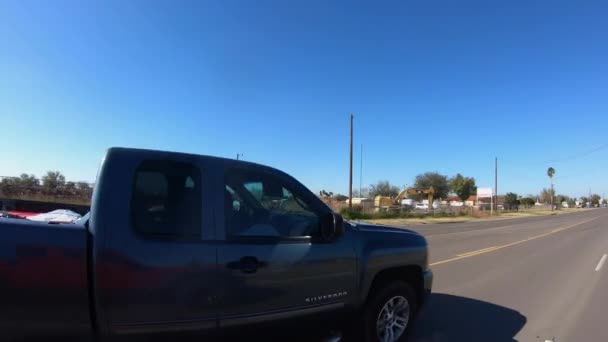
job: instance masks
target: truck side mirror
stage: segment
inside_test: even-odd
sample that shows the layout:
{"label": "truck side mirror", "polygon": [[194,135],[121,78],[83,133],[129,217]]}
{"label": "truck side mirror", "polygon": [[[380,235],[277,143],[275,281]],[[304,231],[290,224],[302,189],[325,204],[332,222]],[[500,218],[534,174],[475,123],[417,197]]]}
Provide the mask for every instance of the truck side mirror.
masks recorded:
{"label": "truck side mirror", "polygon": [[324,215],[321,221],[320,228],[320,235],[324,241],[333,241],[335,240],[344,233],[344,224],[343,219],[341,215],[336,213],[331,212]]}

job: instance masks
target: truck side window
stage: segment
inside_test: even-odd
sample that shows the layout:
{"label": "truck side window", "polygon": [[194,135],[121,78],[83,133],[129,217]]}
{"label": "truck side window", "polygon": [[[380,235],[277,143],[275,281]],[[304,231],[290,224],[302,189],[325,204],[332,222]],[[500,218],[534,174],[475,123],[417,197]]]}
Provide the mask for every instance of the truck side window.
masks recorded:
{"label": "truck side window", "polygon": [[143,235],[172,238],[195,237],[200,237],[201,232],[202,210],[200,170],[195,166],[188,163],[165,161],[145,161],[136,169],[131,204],[131,212],[133,227],[136,232]]}
{"label": "truck side window", "polygon": [[226,176],[224,208],[226,228],[230,235],[237,236],[276,237],[295,237],[310,236],[317,233],[319,226],[319,217],[301,197],[279,178],[267,173],[254,173],[239,171],[231,171]]}

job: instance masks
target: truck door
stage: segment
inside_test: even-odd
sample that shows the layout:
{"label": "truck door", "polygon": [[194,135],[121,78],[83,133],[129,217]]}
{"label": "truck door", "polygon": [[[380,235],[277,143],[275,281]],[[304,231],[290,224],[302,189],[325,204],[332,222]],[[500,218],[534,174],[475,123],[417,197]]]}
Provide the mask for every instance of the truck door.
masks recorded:
{"label": "truck door", "polygon": [[217,295],[216,251],[211,206],[212,196],[202,190],[210,188],[208,179],[207,166],[204,161],[185,155],[155,152],[111,149],[102,166],[92,215],[95,269],[94,284],[99,320],[102,329],[107,329],[112,333],[151,332],[177,330],[194,330],[215,329],[217,325],[217,314],[214,301]]}
{"label": "truck door", "polygon": [[344,236],[333,242],[321,241],[316,238],[321,217],[332,211],[299,183],[286,175],[252,167],[227,169],[224,179],[224,239],[218,247],[218,268],[220,280],[220,327],[262,322],[273,322],[284,317],[294,317],[326,311],[341,310],[353,295],[356,282],[356,261],[352,241]]}

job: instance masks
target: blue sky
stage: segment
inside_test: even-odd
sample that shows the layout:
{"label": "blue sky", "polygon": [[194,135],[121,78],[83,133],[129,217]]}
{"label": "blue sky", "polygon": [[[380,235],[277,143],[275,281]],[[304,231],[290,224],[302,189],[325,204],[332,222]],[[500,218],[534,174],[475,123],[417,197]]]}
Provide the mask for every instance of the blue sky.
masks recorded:
{"label": "blue sky", "polygon": [[363,185],[385,179],[400,185],[411,185],[416,174],[435,170],[453,176],[457,171],[476,178],[479,186],[492,186],[494,157],[499,157],[499,192],[537,193],[549,183],[544,171],[551,165],[557,169],[555,182],[558,192],[577,196],[592,192],[608,192],[606,173],[608,162],[608,47],[607,2],[507,1],[391,1],[359,3],[324,1],[22,1],[0,0],[0,141],[3,145],[0,175],[40,174],[49,169],[62,170],[68,179],[93,181],[104,150],[113,145],[173,150],[230,157],[242,152],[244,159],[282,168],[316,191],[323,189],[346,193],[348,185],[348,114],[355,114],[355,185],[359,184],[359,152],[363,144]]}

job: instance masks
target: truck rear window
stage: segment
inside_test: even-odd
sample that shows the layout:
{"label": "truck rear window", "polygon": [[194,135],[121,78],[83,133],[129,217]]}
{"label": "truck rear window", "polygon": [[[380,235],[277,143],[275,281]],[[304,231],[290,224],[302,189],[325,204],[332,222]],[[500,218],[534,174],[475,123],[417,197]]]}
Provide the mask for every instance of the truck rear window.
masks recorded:
{"label": "truck rear window", "polygon": [[200,170],[194,165],[187,163],[168,161],[145,161],[136,169],[131,206],[131,212],[133,227],[137,233],[145,235],[173,238],[186,237],[199,237],[201,233],[202,214]]}

